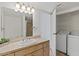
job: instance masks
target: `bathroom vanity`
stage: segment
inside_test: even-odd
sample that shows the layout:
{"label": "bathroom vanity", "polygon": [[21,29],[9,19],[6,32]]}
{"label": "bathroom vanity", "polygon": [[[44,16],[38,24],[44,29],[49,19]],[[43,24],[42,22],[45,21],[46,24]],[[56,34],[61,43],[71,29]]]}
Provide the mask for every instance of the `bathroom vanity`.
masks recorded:
{"label": "bathroom vanity", "polygon": [[[49,56],[49,40],[44,40],[40,38],[32,38],[28,40],[27,38],[22,39],[24,38],[19,39],[21,38],[16,39],[12,39],[18,37],[26,37],[34,35],[32,36],[40,35],[35,33],[37,33],[40,32],[36,30],[39,30],[38,26],[36,26],[36,21],[38,19],[35,20],[34,18],[34,21],[32,19],[28,19],[27,17],[28,16],[18,12],[16,12],[14,10],[7,8],[3,8],[5,7],[1,8],[0,9],[1,14],[0,15],[1,15],[0,20],[1,25],[0,26],[1,27],[0,32],[1,37],[9,38],[10,40],[9,44],[8,42],[1,45],[0,46],[0,56]],[[35,23],[33,23],[31,22],[35,22]],[[46,32],[48,32],[47,30]],[[31,21],[28,21],[29,20]]]}
{"label": "bathroom vanity", "polygon": [[49,56],[49,40],[43,40],[39,38],[35,39],[26,40],[25,42],[22,42],[22,40],[8,44],[2,47],[0,47],[0,56]]}

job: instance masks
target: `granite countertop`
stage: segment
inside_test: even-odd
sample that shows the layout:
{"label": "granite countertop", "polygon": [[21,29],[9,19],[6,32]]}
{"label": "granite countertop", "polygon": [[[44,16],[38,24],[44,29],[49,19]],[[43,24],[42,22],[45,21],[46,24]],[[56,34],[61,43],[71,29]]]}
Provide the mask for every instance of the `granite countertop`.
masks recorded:
{"label": "granite countertop", "polygon": [[0,47],[0,55],[4,55],[10,52],[12,52],[19,49],[27,47],[38,44],[49,40],[45,40],[40,38],[34,38],[32,39],[36,41],[34,43],[30,43],[30,42],[27,44],[22,45],[18,45],[18,43],[16,42],[21,41],[22,38],[18,38],[17,41],[9,43],[6,45]]}

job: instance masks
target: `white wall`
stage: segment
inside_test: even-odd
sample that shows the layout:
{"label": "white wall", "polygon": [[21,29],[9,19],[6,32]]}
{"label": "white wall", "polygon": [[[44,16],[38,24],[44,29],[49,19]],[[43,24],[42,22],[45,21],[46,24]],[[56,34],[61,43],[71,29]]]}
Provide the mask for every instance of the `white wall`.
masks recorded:
{"label": "white wall", "polygon": [[49,39],[50,41],[50,15],[44,12],[40,11],[37,11],[37,9],[33,15],[33,24],[34,28],[33,33],[34,37],[36,35],[41,35],[41,38],[45,39]]}
{"label": "white wall", "polygon": [[33,28],[34,26],[33,30],[33,34],[34,36],[37,35],[42,35],[40,36],[44,39],[50,39],[50,15],[49,14],[42,11],[35,10],[34,14],[33,15]]}
{"label": "white wall", "polygon": [[55,37],[56,39],[55,35],[52,34],[55,33],[56,33],[56,19],[55,15],[56,17],[56,12],[54,11],[55,12],[51,15],[42,11],[35,11],[34,15],[33,16],[33,26],[38,29],[34,31],[33,29],[33,35],[35,36],[36,35],[40,35],[42,39],[46,39],[50,40],[50,53],[51,51],[50,55],[56,55],[56,48],[55,45],[56,47],[55,42],[56,42],[55,39],[56,41]]}
{"label": "white wall", "polygon": [[79,32],[79,11],[76,11],[74,12],[61,15],[58,15],[57,18],[57,31],[64,30],[68,31],[72,31],[76,32],[74,31]]}
{"label": "white wall", "polygon": [[45,12],[40,12],[40,31],[41,37],[44,39],[48,39],[49,41],[51,37],[50,36],[50,14],[44,13]]}

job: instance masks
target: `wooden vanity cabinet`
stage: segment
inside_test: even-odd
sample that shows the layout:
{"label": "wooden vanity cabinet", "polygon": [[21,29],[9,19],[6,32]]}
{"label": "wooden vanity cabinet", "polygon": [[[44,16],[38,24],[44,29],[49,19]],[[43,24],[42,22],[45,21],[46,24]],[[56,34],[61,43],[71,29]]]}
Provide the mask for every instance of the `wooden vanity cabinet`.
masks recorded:
{"label": "wooden vanity cabinet", "polygon": [[35,45],[28,47],[25,48],[14,52],[10,54],[5,55],[8,56],[49,56],[49,41],[48,41]]}

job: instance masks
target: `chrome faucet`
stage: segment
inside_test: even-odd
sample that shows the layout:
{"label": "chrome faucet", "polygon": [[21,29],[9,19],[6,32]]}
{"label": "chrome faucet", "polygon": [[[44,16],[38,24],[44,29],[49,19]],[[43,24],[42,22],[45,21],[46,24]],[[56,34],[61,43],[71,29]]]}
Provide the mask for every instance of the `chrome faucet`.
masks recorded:
{"label": "chrome faucet", "polygon": [[29,37],[27,38],[23,38],[22,41],[26,41],[31,39]]}

